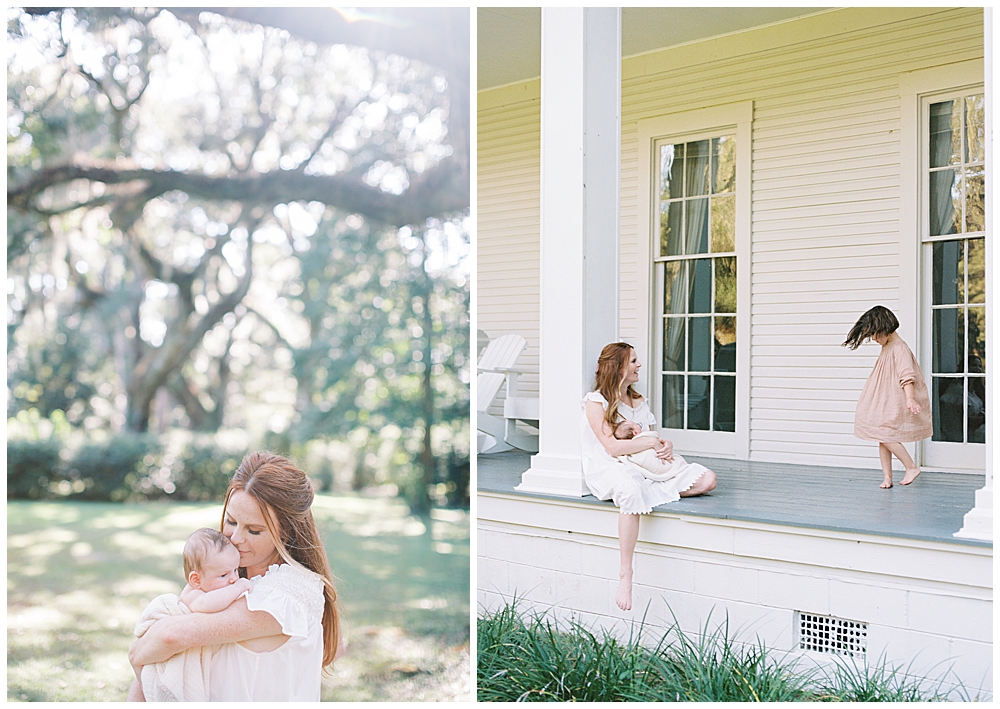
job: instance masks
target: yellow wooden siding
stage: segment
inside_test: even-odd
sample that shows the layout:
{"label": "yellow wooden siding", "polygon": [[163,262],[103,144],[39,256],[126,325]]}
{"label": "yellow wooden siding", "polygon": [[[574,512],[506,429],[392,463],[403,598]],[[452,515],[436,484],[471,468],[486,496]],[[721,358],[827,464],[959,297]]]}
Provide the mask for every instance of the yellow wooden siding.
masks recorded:
{"label": "yellow wooden siding", "polygon": [[[478,327],[493,337],[516,332],[527,339],[527,345],[518,362],[519,367],[533,372],[520,377],[519,386],[525,393],[537,395],[539,295],[539,172],[540,107],[536,82],[501,89],[501,101],[492,106],[481,98],[478,125],[477,273]],[[514,104],[502,104],[502,96],[515,96]],[[495,404],[492,413],[503,411]]]}
{"label": "yellow wooden siding", "polygon": [[[649,67],[685,64],[683,47],[623,62],[621,333],[628,339],[651,326],[635,316],[639,299],[653,296],[637,293],[629,269],[648,261],[638,242],[639,227],[649,216],[637,214],[639,191],[649,187],[638,183],[637,121],[657,116],[748,100],[754,101],[752,160],[752,295],[749,309],[741,303],[741,314],[751,316],[751,387],[750,454],[755,460],[871,467],[877,459],[875,445],[853,438],[853,413],[857,397],[878,353],[876,345],[851,352],[839,346],[858,315],[876,303],[899,307],[900,98],[898,74],[983,56],[982,10],[975,8],[942,9],[919,8],[889,13],[889,23],[867,28],[848,16],[842,25],[851,29],[795,42],[798,23],[787,23],[784,42],[772,41],[781,28],[762,31],[773,43],[755,46],[742,36],[747,53],[651,74]],[[844,10],[826,15],[825,23],[844,15],[872,10]],[[699,47],[699,56],[712,57],[710,47]],[[817,25],[816,17],[801,22]]]}

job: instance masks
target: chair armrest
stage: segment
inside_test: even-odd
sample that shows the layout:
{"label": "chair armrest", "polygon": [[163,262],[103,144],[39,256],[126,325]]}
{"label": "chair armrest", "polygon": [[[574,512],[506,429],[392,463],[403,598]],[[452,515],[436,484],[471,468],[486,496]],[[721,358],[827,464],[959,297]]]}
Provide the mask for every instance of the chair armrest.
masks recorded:
{"label": "chair armrest", "polygon": [[528,370],[511,366],[512,367],[486,368],[477,368],[477,373],[496,373],[505,374],[509,373],[526,374],[533,373],[533,370]]}

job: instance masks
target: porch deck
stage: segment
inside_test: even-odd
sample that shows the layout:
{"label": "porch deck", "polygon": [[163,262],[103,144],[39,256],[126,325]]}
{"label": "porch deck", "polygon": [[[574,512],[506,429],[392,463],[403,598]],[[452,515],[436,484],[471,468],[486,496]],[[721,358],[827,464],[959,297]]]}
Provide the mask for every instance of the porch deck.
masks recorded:
{"label": "porch deck", "polygon": [[[964,515],[975,506],[974,492],[985,485],[984,476],[925,472],[910,486],[895,485],[891,490],[880,490],[881,472],[874,470],[805,466],[689,456],[684,457],[690,461],[701,463],[715,472],[718,478],[718,487],[710,494],[681,500],[655,509],[678,514],[914,539],[991,548],[992,542],[957,538],[952,535],[963,526]],[[517,451],[477,456],[477,490],[484,492],[494,492],[545,498],[549,496],[515,491],[522,473],[530,467],[530,455]],[[613,505],[587,495],[580,501],[596,505]]]}

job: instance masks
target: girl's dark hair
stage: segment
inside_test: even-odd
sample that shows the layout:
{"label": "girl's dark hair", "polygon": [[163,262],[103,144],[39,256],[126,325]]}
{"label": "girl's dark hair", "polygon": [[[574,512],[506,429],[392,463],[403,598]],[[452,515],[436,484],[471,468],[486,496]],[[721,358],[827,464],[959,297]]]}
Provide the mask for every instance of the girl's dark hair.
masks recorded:
{"label": "girl's dark hair", "polygon": [[866,340],[876,335],[888,335],[898,330],[899,322],[895,315],[886,307],[879,305],[870,309],[863,314],[852,328],[842,346],[848,346],[851,350],[855,350]]}

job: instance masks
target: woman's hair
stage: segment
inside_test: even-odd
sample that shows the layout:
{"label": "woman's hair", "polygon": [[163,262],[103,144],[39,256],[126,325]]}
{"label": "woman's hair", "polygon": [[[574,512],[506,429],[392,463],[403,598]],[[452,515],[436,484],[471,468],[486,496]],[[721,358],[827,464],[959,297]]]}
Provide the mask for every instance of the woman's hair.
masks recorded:
{"label": "woman's hair", "polygon": [[234,474],[227,491],[223,511],[223,525],[225,521],[225,510],[233,493],[239,490],[244,491],[258,503],[267,527],[282,560],[294,566],[303,567],[319,575],[323,579],[325,602],[322,622],[324,641],[323,667],[334,662],[340,639],[340,621],[337,603],[337,595],[326,554],[311,511],[314,494],[312,485],[305,473],[284,457],[264,450],[247,454]]}
{"label": "woman's hair", "polygon": [[877,335],[888,335],[898,330],[899,322],[895,315],[886,307],[879,305],[870,309],[863,314],[852,328],[842,346],[848,346],[851,350],[855,350],[867,339]]}
{"label": "woman's hair", "polygon": [[192,571],[202,571],[206,560],[210,554],[222,552],[225,548],[231,544],[230,540],[219,531],[208,528],[200,528],[190,535],[183,550],[183,563],[185,579],[189,576]]}
{"label": "woman's hair", "polygon": [[[621,402],[621,386],[627,373],[627,368],[633,349],[631,345],[623,342],[607,344],[603,349],[598,359],[595,381],[595,390],[599,392],[609,404],[604,413],[604,419],[613,430],[622,417],[618,412],[618,407]],[[632,399],[643,398],[629,385],[627,392]]]}

